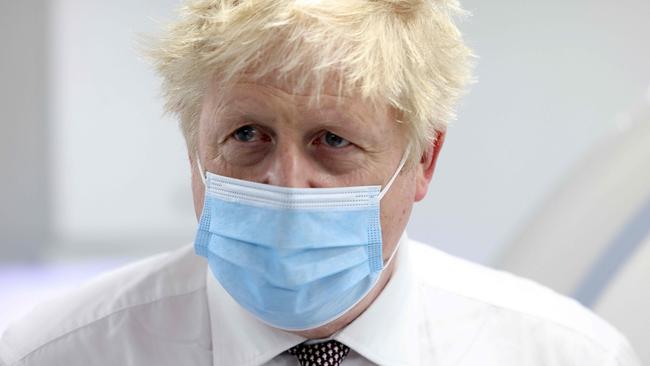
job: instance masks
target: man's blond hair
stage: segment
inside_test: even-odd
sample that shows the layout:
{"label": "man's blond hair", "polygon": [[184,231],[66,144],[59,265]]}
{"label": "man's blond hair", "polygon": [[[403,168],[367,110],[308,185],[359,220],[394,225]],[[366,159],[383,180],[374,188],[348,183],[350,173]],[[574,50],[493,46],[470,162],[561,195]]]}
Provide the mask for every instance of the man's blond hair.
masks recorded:
{"label": "man's blond hair", "polygon": [[453,16],[461,12],[457,2],[452,0],[187,0],[181,10],[181,19],[170,25],[168,33],[150,47],[148,52],[163,80],[163,93],[166,100],[166,110],[178,116],[188,147],[191,151],[196,148],[198,124],[203,97],[209,84],[215,82],[225,89],[245,74],[253,79],[272,78],[279,80],[289,75],[296,92],[310,94],[316,103],[325,83],[336,79],[339,95],[357,93],[367,100],[378,103],[386,103],[396,110],[399,122],[407,123],[414,154],[418,155],[434,140],[436,131],[442,131],[454,117],[454,105],[470,78],[471,54],[453,21]]}

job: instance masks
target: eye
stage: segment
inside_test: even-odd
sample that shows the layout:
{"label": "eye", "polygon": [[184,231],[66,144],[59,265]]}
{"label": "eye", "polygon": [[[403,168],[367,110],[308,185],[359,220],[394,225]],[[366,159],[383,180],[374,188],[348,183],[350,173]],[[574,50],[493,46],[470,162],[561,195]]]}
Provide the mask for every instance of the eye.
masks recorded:
{"label": "eye", "polygon": [[330,147],[335,148],[343,148],[351,144],[350,143],[349,141],[335,134],[330,132],[327,132],[321,136],[318,141],[319,143],[323,143]]}
{"label": "eye", "polygon": [[251,142],[260,139],[260,133],[255,127],[250,125],[246,125],[237,129],[233,134],[233,136],[237,141],[244,142]]}

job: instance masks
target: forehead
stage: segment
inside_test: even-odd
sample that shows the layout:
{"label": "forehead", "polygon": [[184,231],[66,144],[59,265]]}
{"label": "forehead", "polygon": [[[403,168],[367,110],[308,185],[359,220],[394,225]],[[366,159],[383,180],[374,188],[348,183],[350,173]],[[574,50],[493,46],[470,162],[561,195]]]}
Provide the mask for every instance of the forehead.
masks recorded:
{"label": "forehead", "polygon": [[210,106],[214,113],[222,112],[233,113],[249,112],[253,109],[262,110],[269,113],[280,113],[295,114],[299,116],[310,115],[334,116],[339,118],[364,124],[371,123],[377,128],[395,122],[395,116],[394,109],[387,104],[363,98],[360,93],[343,89],[339,80],[335,75],[320,84],[320,87],[316,87],[319,83],[311,81],[302,82],[290,76],[280,78],[271,76],[256,78],[244,75],[234,83],[226,87],[222,86],[217,82],[212,83],[204,103],[204,108]]}

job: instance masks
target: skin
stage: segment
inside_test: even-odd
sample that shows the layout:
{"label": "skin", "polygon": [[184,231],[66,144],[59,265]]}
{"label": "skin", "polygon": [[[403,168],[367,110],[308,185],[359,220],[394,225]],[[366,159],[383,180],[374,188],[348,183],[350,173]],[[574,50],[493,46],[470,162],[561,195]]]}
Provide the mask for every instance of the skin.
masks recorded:
{"label": "skin", "polygon": [[[217,174],[256,182],[285,187],[312,188],[372,185],[385,185],[395,171],[407,145],[407,126],[396,122],[395,112],[390,108],[371,105],[352,95],[343,97],[339,103],[333,91],[322,93],[319,106],[308,105],[309,96],[292,93],[293,88],[284,82],[242,80],[226,92],[213,85],[204,97],[199,125],[198,154],[204,169]],[[391,256],[408,221],[414,203],[423,199],[427,192],[446,133],[439,132],[437,138],[422,155],[418,162],[405,165],[380,204],[383,250],[383,257],[385,261]],[[379,295],[392,275],[396,261],[392,261],[382,273],[376,286],[358,304],[336,320],[318,328],[293,333],[312,339],[329,337],[357,318]],[[196,152],[190,150],[189,155],[192,174],[192,187],[195,211],[198,221],[203,206],[204,188],[195,159]]]}

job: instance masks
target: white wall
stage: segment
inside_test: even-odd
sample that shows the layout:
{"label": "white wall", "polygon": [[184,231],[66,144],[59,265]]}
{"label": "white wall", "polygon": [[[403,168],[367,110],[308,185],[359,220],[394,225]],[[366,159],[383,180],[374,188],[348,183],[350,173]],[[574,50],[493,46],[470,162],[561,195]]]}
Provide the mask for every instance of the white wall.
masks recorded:
{"label": "white wall", "polygon": [[[502,0],[495,1],[465,0],[463,5],[475,14],[461,24],[468,40],[479,56],[477,74],[480,80],[462,104],[457,122],[451,127],[428,198],[416,206],[409,228],[411,236],[465,257],[489,263],[558,180],[586,150],[615,127],[616,114],[633,106],[650,82],[650,48],[646,47],[650,26],[644,18],[650,13],[648,0],[545,2]],[[156,19],[169,20],[178,0],[111,1],[54,0],[50,2],[49,59],[49,110],[50,152],[51,189],[55,252],[74,255],[113,252],[147,253],[191,241],[195,230],[189,188],[189,176],[182,139],[173,120],[161,117],[161,100],[158,96],[158,82],[148,66],[138,58],[135,48],[136,34],[157,29]],[[15,162],[29,170],[18,155]],[[3,120],[2,133],[7,133],[8,125]],[[32,69],[25,63],[26,74]]]}
{"label": "white wall", "polygon": [[452,252],[483,262],[491,262],[563,175],[589,148],[616,127],[617,114],[637,105],[650,84],[650,25],[647,21],[650,5],[648,0],[597,1],[589,0],[560,1],[482,0],[460,0],[475,15],[462,24],[465,34],[479,56],[477,72],[479,82],[464,101],[456,124],[450,129],[439,167],[427,200],[416,209],[410,227],[412,235]]}
{"label": "white wall", "polygon": [[54,213],[57,244],[67,251],[92,254],[104,252],[137,252],[157,251],[191,241],[195,221],[189,188],[189,178],[183,141],[174,120],[163,117],[162,100],[159,96],[158,82],[149,66],[139,53],[139,38],[161,27],[159,23],[170,19],[178,1],[110,1],[56,0],[53,4],[51,42],[52,107],[54,199]]}

